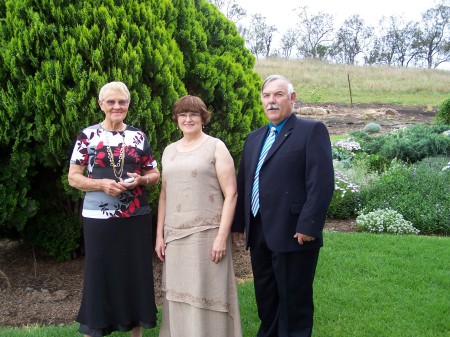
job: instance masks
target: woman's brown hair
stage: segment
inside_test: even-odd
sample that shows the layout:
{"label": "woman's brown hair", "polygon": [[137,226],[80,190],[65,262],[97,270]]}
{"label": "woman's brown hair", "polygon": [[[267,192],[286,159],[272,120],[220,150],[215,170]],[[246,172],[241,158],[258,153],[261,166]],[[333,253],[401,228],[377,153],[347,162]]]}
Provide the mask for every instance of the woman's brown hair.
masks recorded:
{"label": "woman's brown hair", "polygon": [[178,99],[175,103],[173,108],[172,119],[176,124],[178,120],[178,114],[190,112],[195,113],[199,113],[201,117],[203,124],[207,124],[210,121],[211,113],[207,108],[205,104],[202,99],[196,96],[187,95]]}

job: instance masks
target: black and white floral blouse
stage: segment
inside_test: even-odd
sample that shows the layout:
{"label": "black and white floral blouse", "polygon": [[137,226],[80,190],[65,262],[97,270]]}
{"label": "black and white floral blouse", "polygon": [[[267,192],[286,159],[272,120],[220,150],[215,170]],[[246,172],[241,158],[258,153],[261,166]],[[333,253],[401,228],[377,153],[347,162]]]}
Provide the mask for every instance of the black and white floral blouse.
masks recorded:
{"label": "black and white floral blouse", "polygon": [[[148,170],[155,168],[157,164],[154,158],[146,135],[138,129],[127,125],[125,131],[113,132],[104,130],[99,123],[83,129],[78,136],[71,156],[70,163],[87,167],[88,178],[97,179],[107,178],[117,180],[107,152],[108,144],[112,152],[115,166],[120,164],[119,158],[122,146],[125,146],[125,155],[123,171],[121,177],[127,178],[127,172],[141,174]],[[82,213],[83,217],[103,219],[115,217],[122,218],[150,213],[150,208],[145,189],[139,184],[135,189],[125,191],[116,197],[110,196],[102,191],[92,191],[86,192]]]}

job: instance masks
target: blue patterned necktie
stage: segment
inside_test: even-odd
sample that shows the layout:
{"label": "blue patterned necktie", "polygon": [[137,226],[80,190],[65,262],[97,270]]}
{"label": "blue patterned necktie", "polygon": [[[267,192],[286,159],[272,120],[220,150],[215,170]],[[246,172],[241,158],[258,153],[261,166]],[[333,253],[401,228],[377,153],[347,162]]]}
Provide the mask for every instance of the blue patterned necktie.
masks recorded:
{"label": "blue patterned necktie", "polygon": [[255,217],[260,207],[259,200],[259,173],[263,162],[267,154],[275,139],[276,135],[276,128],[271,126],[270,132],[267,138],[261,151],[259,159],[255,173],[252,191],[251,206],[252,212]]}

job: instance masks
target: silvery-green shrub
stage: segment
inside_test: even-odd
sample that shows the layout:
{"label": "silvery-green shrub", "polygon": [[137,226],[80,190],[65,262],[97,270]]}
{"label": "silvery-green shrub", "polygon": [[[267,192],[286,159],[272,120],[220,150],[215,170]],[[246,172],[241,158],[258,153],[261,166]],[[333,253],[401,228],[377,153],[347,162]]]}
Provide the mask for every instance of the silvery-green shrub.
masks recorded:
{"label": "silvery-green shrub", "polygon": [[364,132],[369,133],[376,133],[381,131],[381,126],[377,123],[371,122],[371,123],[366,124],[363,130]]}

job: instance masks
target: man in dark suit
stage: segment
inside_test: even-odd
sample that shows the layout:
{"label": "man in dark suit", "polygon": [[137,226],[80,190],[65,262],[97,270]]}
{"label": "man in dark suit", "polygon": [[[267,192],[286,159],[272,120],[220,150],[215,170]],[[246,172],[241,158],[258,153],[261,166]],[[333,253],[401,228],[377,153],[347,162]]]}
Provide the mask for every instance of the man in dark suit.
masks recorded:
{"label": "man in dark suit", "polygon": [[261,322],[257,337],[290,337],[311,336],[313,323],[313,284],[320,248],[323,244],[322,233],[327,212],[334,189],[334,174],[329,133],[324,124],[316,121],[297,118],[293,112],[293,105],[296,100],[296,94],[290,81],[281,75],[272,75],[265,79],[261,91],[261,99],[269,124],[250,133],[245,142],[238,172],[238,199],[232,231],[233,242],[236,246],[246,230],[246,248],[250,248],[250,252],[258,314]]}

